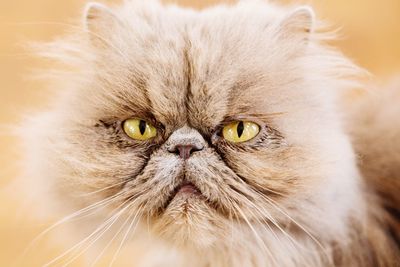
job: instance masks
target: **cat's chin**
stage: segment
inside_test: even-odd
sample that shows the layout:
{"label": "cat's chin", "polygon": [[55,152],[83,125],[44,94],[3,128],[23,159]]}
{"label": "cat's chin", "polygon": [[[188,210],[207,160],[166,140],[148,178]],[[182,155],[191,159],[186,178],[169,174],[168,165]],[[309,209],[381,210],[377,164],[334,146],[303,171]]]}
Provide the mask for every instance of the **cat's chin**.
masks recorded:
{"label": "cat's chin", "polygon": [[152,223],[155,234],[162,238],[179,246],[186,246],[205,247],[215,242],[215,236],[209,234],[214,232],[215,220],[219,217],[217,211],[208,203],[207,199],[195,185],[189,182],[184,182],[175,189],[166,203],[163,212],[156,218],[152,218]]}
{"label": "cat's chin", "polygon": [[155,234],[169,243],[171,243],[176,246],[204,248],[209,246],[216,242],[216,236],[211,233],[215,233],[215,226],[213,222],[216,219],[209,213],[213,213],[213,210],[207,206],[206,201],[200,196],[190,196],[182,194],[176,197],[162,216],[154,222],[153,229]]}

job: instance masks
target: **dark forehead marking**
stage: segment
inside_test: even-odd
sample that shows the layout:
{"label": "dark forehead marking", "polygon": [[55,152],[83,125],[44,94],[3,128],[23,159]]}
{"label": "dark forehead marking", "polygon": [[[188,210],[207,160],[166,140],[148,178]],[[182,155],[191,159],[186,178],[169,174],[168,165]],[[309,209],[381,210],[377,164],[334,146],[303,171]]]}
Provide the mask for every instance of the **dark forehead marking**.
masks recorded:
{"label": "dark forehead marking", "polygon": [[202,127],[216,127],[223,122],[227,116],[233,117],[234,113],[239,114],[247,114],[249,109],[254,111],[254,104],[250,99],[258,96],[249,96],[250,89],[258,85],[260,73],[252,73],[252,71],[241,66],[241,64],[233,64],[229,51],[223,47],[235,46],[236,55],[241,48],[230,41],[224,41],[220,43],[221,39],[217,36],[213,36],[213,31],[211,31],[208,24],[191,33],[196,37],[196,43],[192,43],[187,39],[186,63],[187,67],[188,84],[185,103],[188,111],[188,120],[199,128]]}
{"label": "dark forehead marking", "polygon": [[145,93],[146,94],[146,98],[149,102],[150,101],[147,95],[147,77],[142,73],[136,73],[132,75],[131,80],[132,85],[134,86],[136,90],[139,90]]}
{"label": "dark forehead marking", "polygon": [[130,113],[130,115],[137,116],[141,115],[142,116],[148,115],[152,113],[152,104],[150,99],[148,95],[148,88],[147,77],[142,73],[132,73],[129,78],[129,84],[127,89],[122,91],[124,93],[120,93],[117,97],[120,99],[121,107],[128,113]]}
{"label": "dark forehead marking", "polygon": [[[198,39],[195,31],[187,25],[186,29],[185,44],[185,49],[184,53],[185,57],[185,75],[187,80],[185,96],[186,120],[187,124],[196,129],[202,131],[207,131],[207,129],[211,124],[209,123],[216,114],[209,114],[213,112],[210,108],[212,106],[213,94],[209,89],[210,81],[211,83],[209,68],[209,62],[205,62],[207,57],[205,53],[207,49],[207,40]],[[193,37],[197,41],[193,43]]]}
{"label": "dark forehead marking", "polygon": [[[270,117],[267,113],[268,108],[265,103],[265,101],[270,94],[268,94],[269,87],[264,75],[261,71],[253,70],[242,70],[237,76],[233,85],[228,89],[228,107],[227,112],[229,117],[239,116],[260,118],[263,117]],[[273,112],[274,114],[279,112]]]}
{"label": "dark forehead marking", "polygon": [[[136,75],[132,75],[131,82],[134,88],[132,89],[142,92],[144,100],[145,100],[145,107],[141,107],[141,109],[144,113],[151,114],[153,109],[152,101],[151,100],[148,94],[148,89],[149,91],[148,84],[148,78],[145,74],[141,73],[136,73]],[[131,103],[132,101],[133,103],[137,101],[137,99],[131,99]]]}
{"label": "dark forehead marking", "polygon": [[[189,55],[189,51],[191,44],[186,36],[184,30],[180,30],[180,36],[173,39],[160,35],[157,44],[152,48],[145,47],[151,52],[145,54],[144,58],[141,62],[145,70],[149,72],[147,75],[147,80],[139,80],[134,82],[140,90],[144,92],[149,105],[148,106],[155,118],[169,130],[173,130],[184,125],[187,119],[186,95],[187,90],[191,87],[190,81],[191,69]],[[168,54],[165,54],[166,48],[168,48]]]}
{"label": "dark forehead marking", "polygon": [[193,95],[191,91],[192,84],[191,82],[193,75],[193,65],[190,58],[190,55],[189,55],[192,45],[191,41],[187,35],[185,35],[185,45],[183,53],[184,57],[184,71],[187,82],[186,86],[184,87],[186,91],[185,94],[185,98],[186,118],[186,122],[189,123],[189,114],[188,110],[190,109],[189,104],[190,100]]}
{"label": "dark forehead marking", "polygon": [[99,77],[102,84],[101,90],[100,90],[96,97],[108,104],[104,105],[99,105],[97,116],[106,121],[109,121],[114,119],[121,120],[136,116],[140,116],[146,114],[151,113],[150,106],[151,104],[146,94],[145,88],[147,87],[146,76],[132,72],[126,75],[120,75],[119,79],[111,80],[106,77]]}

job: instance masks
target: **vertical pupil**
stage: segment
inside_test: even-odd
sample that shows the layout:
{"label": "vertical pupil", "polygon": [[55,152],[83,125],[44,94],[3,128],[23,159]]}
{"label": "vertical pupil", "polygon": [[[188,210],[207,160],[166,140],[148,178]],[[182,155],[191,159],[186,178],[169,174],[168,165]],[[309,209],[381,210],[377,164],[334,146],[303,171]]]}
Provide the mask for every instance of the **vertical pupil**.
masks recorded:
{"label": "vertical pupil", "polygon": [[237,127],[237,132],[239,139],[242,135],[244,130],[244,125],[243,121],[240,121]]}
{"label": "vertical pupil", "polygon": [[146,122],[142,120],[140,120],[139,125],[139,129],[142,136],[145,132],[146,128]]}

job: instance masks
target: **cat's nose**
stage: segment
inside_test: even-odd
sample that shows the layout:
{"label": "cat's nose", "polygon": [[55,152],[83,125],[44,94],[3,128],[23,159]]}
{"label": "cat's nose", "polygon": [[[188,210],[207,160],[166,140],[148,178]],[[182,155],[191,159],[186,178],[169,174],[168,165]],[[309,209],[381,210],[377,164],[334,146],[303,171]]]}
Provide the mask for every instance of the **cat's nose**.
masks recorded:
{"label": "cat's nose", "polygon": [[203,150],[204,147],[202,145],[188,144],[182,145],[178,144],[167,150],[171,153],[174,153],[179,155],[181,158],[186,160],[187,159],[191,156],[192,153]]}
{"label": "cat's nose", "polygon": [[203,150],[207,145],[207,143],[199,132],[193,128],[189,127],[188,125],[184,125],[184,126],[174,131],[168,139],[165,145],[168,151],[168,152],[176,154],[182,159],[187,160],[194,152]]}

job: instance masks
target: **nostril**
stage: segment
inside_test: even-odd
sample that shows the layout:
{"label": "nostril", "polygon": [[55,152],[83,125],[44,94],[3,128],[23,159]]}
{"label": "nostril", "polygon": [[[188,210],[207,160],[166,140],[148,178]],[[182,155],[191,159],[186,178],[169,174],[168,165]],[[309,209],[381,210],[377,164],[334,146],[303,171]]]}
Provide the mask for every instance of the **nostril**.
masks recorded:
{"label": "nostril", "polygon": [[169,150],[169,152],[177,154],[182,158],[184,159],[188,159],[191,155],[193,152],[200,151],[203,149],[203,146],[198,146],[191,144],[187,145],[176,145],[173,149]]}

